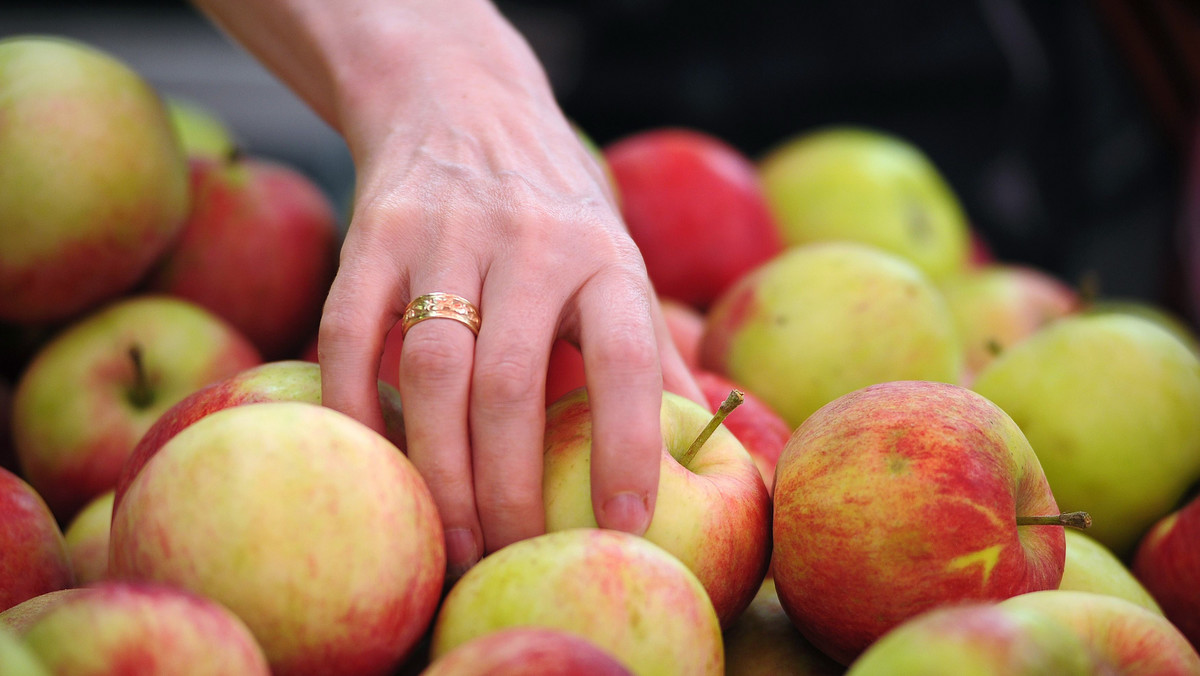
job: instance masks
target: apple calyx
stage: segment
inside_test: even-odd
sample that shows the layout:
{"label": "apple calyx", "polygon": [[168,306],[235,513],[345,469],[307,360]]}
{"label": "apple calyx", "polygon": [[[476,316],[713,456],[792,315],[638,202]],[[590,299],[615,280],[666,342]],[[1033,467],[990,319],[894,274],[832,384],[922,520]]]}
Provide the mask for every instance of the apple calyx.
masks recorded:
{"label": "apple calyx", "polygon": [[679,459],[681,465],[688,467],[700,449],[731,412],[744,401],[744,394],[741,390],[733,389],[697,437]]}
{"label": "apple calyx", "polygon": [[150,406],[154,401],[154,395],[149,383],[144,363],[142,349],[139,344],[135,343],[129,347],[128,353],[133,366],[134,380],[127,394],[129,402],[136,408],[144,409]]}
{"label": "apple calyx", "polygon": [[1017,526],[1030,525],[1054,525],[1074,528],[1082,530],[1090,527],[1093,521],[1087,512],[1077,511],[1051,515],[1029,516],[1017,516],[1016,520]]}

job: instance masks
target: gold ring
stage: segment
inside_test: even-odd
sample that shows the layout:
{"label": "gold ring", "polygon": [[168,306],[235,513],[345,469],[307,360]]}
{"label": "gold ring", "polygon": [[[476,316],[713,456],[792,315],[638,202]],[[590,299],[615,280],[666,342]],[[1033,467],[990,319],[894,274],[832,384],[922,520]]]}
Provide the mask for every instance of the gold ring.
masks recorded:
{"label": "gold ring", "polygon": [[407,305],[402,317],[402,335],[406,334],[412,326],[427,319],[440,318],[452,319],[464,324],[477,336],[481,325],[481,316],[475,305],[465,298],[454,294],[435,292],[416,297]]}

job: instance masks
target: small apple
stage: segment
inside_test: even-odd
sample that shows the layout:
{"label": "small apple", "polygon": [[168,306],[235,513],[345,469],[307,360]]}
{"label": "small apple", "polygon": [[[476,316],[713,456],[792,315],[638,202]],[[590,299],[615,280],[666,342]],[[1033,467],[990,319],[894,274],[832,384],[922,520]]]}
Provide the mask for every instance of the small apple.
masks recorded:
{"label": "small apple", "polygon": [[1153,597],[1128,568],[1110,549],[1082,531],[1066,529],[1066,554],[1063,576],[1057,589],[1110,594],[1137,604],[1162,615],[1162,609]]}
{"label": "small apple", "polygon": [[528,626],[558,629],[579,635],[613,655],[637,675],[668,674],[675,676],[723,675],[724,652],[719,622],[709,597],[697,577],[676,558],[645,538],[614,530],[583,528],[549,533],[516,542],[486,556],[459,579],[448,591],[433,626],[431,654],[434,661],[470,640],[506,628]]}
{"label": "small apple", "polygon": [[168,114],[185,156],[190,158],[199,156],[222,160],[231,157],[236,151],[238,145],[231,128],[213,109],[193,100],[171,96],[165,99]]}
{"label": "small apple", "polygon": [[781,606],[773,579],[768,577],[744,613],[724,632],[726,659],[726,676],[840,676],[845,673],[845,667],[835,662],[811,645],[797,630]]}
{"label": "small apple", "polygon": [[0,40],[0,106],[4,119],[0,132],[0,234],[0,319],[25,325],[67,320],[131,290],[178,234],[189,205],[186,163],[158,93],[136,72],[109,54],[76,40],[20,34]]}
{"label": "small apple", "polygon": [[610,654],[580,636],[564,631],[539,627],[514,627],[485,634],[461,644],[441,657],[421,672],[421,676],[527,676],[534,673],[540,676],[633,676],[632,672]]}
{"label": "small apple", "polygon": [[[770,497],[751,456],[727,428],[709,424],[720,421],[700,404],[670,392],[662,393],[661,424],[664,449],[654,513],[644,537],[664,548],[690,568],[706,589],[723,627],[732,622],[747,607],[765,577],[770,547]],[[547,532],[597,526],[592,503],[590,471],[592,437],[590,404],[586,389],[577,389],[547,409],[544,439],[544,493]]]}
{"label": "small apple", "polygon": [[1111,595],[1069,590],[1045,590],[1015,596],[999,602],[1002,607],[1035,610],[1072,628],[1113,671],[1121,676],[1188,676],[1200,673],[1200,656],[1182,633],[1162,615],[1131,602]]}
{"label": "small apple", "polygon": [[1159,520],[1142,539],[1137,548],[1132,566],[1133,573],[1160,605],[1165,615],[1191,642],[1193,646],[1200,646],[1200,497],[1193,497],[1184,506]]}
{"label": "small apple", "polygon": [[796,430],[778,461],[774,499],[773,572],[782,605],[805,637],[833,659],[848,665],[871,643],[914,615],[948,603],[1002,599],[1020,593],[1059,586],[1066,552],[1062,527],[1040,524],[1043,520],[1061,524],[1059,510],[1033,450],[1015,423],[998,406],[962,386],[924,381],[895,381],[867,387],[840,397],[817,411]]}
{"label": "small apple", "polygon": [[267,360],[294,355],[319,324],[322,307],[336,268],[340,233],[331,200],[308,178],[289,166],[258,158],[217,159],[194,157],[189,161],[193,204],[180,236],[164,254],[146,282],[146,289],[189,299],[229,321],[256,345]]}
{"label": "small apple", "polygon": [[876,246],[908,259],[935,280],[959,273],[967,267],[970,248],[970,228],[957,196],[928,156],[912,143],[892,133],[866,127],[832,126],[809,130],[785,140],[768,151],[758,166],[768,201],[786,244],[792,246],[830,240],[854,241]]}
{"label": "small apple", "polygon": [[784,420],[767,405],[749,391],[725,377],[702,369],[691,372],[711,408],[716,411],[732,390],[742,391],[744,401],[724,419],[723,424],[740,442],[753,459],[764,481],[769,495],[773,492],[775,470],[778,459],[793,430]]}
{"label": "small apple", "polygon": [[559,338],[552,345],[548,361],[545,389],[546,406],[549,406],[568,393],[586,386],[586,378],[582,353],[577,347],[567,340]]}
{"label": "small apple", "polygon": [[72,597],[49,609],[22,634],[23,643],[55,674],[175,674],[179,676],[235,674],[242,676],[269,676],[270,672],[262,650],[245,624],[228,610],[217,603],[173,587],[109,582],[90,587],[89,593]]}
{"label": "small apple", "polygon": [[827,242],[795,247],[738,280],[710,307],[701,346],[700,365],[746,387],[795,428],[817,408],[848,392],[879,382],[914,379],[958,383],[962,372],[962,348],[944,297],[930,279],[910,262],[880,249],[852,242]]}
{"label": "small apple", "polygon": [[165,410],[196,389],[261,362],[260,354],[235,328],[206,310],[181,299],[158,296],[131,296],[93,312],[66,328],[38,352],[18,382],[14,404],[13,423],[16,452],[24,477],[37,489],[61,523],[67,523],[76,511],[93,498],[114,487],[124,462],[145,432]]}
{"label": "small apple", "polygon": [[0,611],[4,611],[35,596],[73,586],[75,579],[61,530],[44,501],[33,487],[11,472],[0,467]]}
{"label": "small apple", "polygon": [[115,491],[109,490],[99,495],[82,508],[69,523],[64,533],[66,547],[76,579],[76,584],[82,586],[105,580],[108,576],[109,539],[111,520]]}
{"label": "small apple", "polygon": [[262,647],[275,676],[336,674],[346,676],[387,673],[399,666],[429,627],[442,592],[446,564],[441,523],[428,487],[408,459],[384,437],[350,417],[323,406],[299,402],[267,402],[226,408],[203,417],[174,434],[142,467],[115,506],[111,528],[109,569],[112,579],[142,580],[177,586],[225,605],[246,623]]}
{"label": "small apple", "polygon": [[783,250],[777,226],[771,215],[754,164],[738,150],[718,138],[692,129],[660,128],[638,132],[608,145],[603,151],[621,196],[620,209],[630,234],[642,254],[651,281],[660,296],[673,299],[703,309],[735,280]]}

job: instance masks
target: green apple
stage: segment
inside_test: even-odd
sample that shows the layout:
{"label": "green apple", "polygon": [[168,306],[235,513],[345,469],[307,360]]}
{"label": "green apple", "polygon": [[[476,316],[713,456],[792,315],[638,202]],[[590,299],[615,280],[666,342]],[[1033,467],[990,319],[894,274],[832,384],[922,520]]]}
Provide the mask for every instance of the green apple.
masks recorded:
{"label": "green apple", "polygon": [[238,145],[233,132],[224,119],[209,107],[192,100],[168,96],[166,102],[169,117],[184,153],[188,158],[201,157],[223,160],[232,157],[237,149]]}
{"label": "green apple", "polygon": [[30,649],[9,630],[0,628],[0,663],[6,676],[52,676],[46,667]]}
{"label": "green apple", "polygon": [[192,391],[262,362],[257,350],[239,331],[207,310],[184,300],[162,296],[130,296],[92,312],[70,325],[39,350],[17,384],[14,402],[13,425],[16,455],[25,477],[44,498],[60,522],[67,523],[82,506],[100,494],[114,488],[123,464],[142,436],[163,412]]}
{"label": "green apple", "polygon": [[1082,311],[1087,314],[1123,313],[1142,317],[1158,324],[1174,335],[1195,353],[1200,355],[1200,337],[1189,323],[1177,314],[1161,305],[1140,299],[1122,298],[1103,298],[1087,301]]}
{"label": "green apple", "polygon": [[189,194],[186,162],[159,95],[139,74],[111,55],[80,42],[45,36],[21,35],[0,40],[0,106],[4,119],[0,132],[0,233],[0,320],[28,324],[64,321],[131,290],[177,235],[189,208]]}
{"label": "green apple", "polygon": [[826,656],[810,644],[798,631],[781,606],[773,578],[767,578],[746,610],[724,633],[726,661],[726,676],[839,676],[845,672],[845,667]]}
{"label": "green apple", "polygon": [[[725,426],[707,427],[714,415],[698,403],[669,392],[663,392],[660,420],[664,445],[654,514],[644,537],[664,548],[690,568],[707,590],[723,627],[732,622],[748,605],[765,577],[770,549],[771,500],[753,458]],[[591,497],[590,462],[592,440],[591,411],[586,389],[580,388],[562,398],[548,409],[544,439],[544,496],[547,532],[597,526]]]}
{"label": "green apple", "polygon": [[908,259],[936,280],[957,273],[966,268],[970,250],[970,229],[958,198],[931,160],[914,144],[896,135],[876,129],[850,126],[836,126],[814,129],[785,140],[769,151],[760,162],[759,171],[766,195],[787,245],[833,240],[857,241],[880,247]]}
{"label": "green apple", "polygon": [[1016,596],[999,602],[1002,607],[1035,610],[1072,628],[1113,671],[1121,676],[1156,676],[1173,675],[1184,676],[1200,674],[1200,656],[1182,633],[1162,615],[1127,600],[1106,594],[1065,590],[1046,590]]}
{"label": "green apple", "polygon": [[1124,560],[1151,525],[1174,508],[1190,485],[1200,478],[1200,359],[1172,334],[1151,320],[1121,313],[1064,317],[1006,351],[979,374],[972,387],[1009,413],[1025,433],[1040,460],[1060,505],[1066,510],[1085,509],[1095,518],[1090,534]]}
{"label": "green apple", "polygon": [[897,380],[925,380],[958,383],[963,371],[962,347],[945,299],[930,279],[910,262],[877,248],[851,242],[827,242],[794,247],[738,280],[708,311],[700,356],[701,367],[722,374],[755,394],[795,429],[816,409],[844,394],[875,383]]}
{"label": "green apple", "polygon": [[1160,606],[1124,563],[1108,548],[1087,534],[1077,530],[1066,530],[1066,556],[1063,575],[1058,589],[1081,591],[1109,594],[1132,602],[1162,614]]}
{"label": "green apple", "polygon": [[792,435],[777,464],[774,505],[772,569],[781,603],[802,634],[820,650],[846,665],[874,641],[914,615],[948,603],[1001,599],[1020,593],[1058,587],[1064,564],[1064,535],[1059,525],[1038,525],[1039,517],[1056,518],[1060,512],[1035,454],[1015,423],[998,406],[964,387],[925,381],[897,381],[870,386],[839,398],[816,412]]}
{"label": "green apple", "polygon": [[87,594],[91,592],[92,587],[68,587],[35,596],[0,612],[0,630],[6,630],[20,636],[39,619],[56,606],[76,596]]}
{"label": "green apple", "polygon": [[723,674],[724,654],[718,617],[701,583],[683,563],[645,538],[614,530],[582,528],[544,534],[513,543],[483,558],[450,588],[434,623],[430,653],[435,660],[476,637],[507,628],[532,625],[575,633],[609,652],[639,676],[665,675],[692,676]]}
{"label": "green apple", "polygon": [[177,432],[141,468],[114,509],[110,538],[110,574],[112,578],[159,582],[189,590],[225,605],[247,624],[263,648],[274,675],[333,674],[348,676],[386,673],[400,665],[430,625],[442,591],[445,569],[442,527],[431,494],[413,465],[384,437],[350,417],[323,406],[299,402],[266,402],[232,407],[209,414]]}
{"label": "green apple", "polygon": [[108,571],[109,537],[115,490],[109,490],[92,499],[72,518],[64,532],[65,542],[78,585],[86,585],[106,579]]}

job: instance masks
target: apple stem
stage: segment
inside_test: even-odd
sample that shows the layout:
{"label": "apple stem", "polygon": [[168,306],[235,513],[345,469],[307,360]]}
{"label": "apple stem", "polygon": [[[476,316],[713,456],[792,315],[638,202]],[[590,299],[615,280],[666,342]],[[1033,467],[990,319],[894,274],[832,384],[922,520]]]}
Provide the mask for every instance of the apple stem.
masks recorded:
{"label": "apple stem", "polygon": [[1092,520],[1088,512],[1077,511],[1051,515],[1035,516],[1018,516],[1016,520],[1018,526],[1029,525],[1055,525],[1074,528],[1082,530],[1091,527]]}
{"label": "apple stem", "polygon": [[133,365],[134,375],[134,382],[129,394],[129,400],[135,407],[144,408],[150,405],[153,399],[147,376],[141,347],[137,343],[130,346],[128,354]]}
{"label": "apple stem", "polygon": [[685,467],[689,466],[700,449],[731,412],[744,401],[744,393],[734,388],[723,402],[704,428],[678,461]]}

